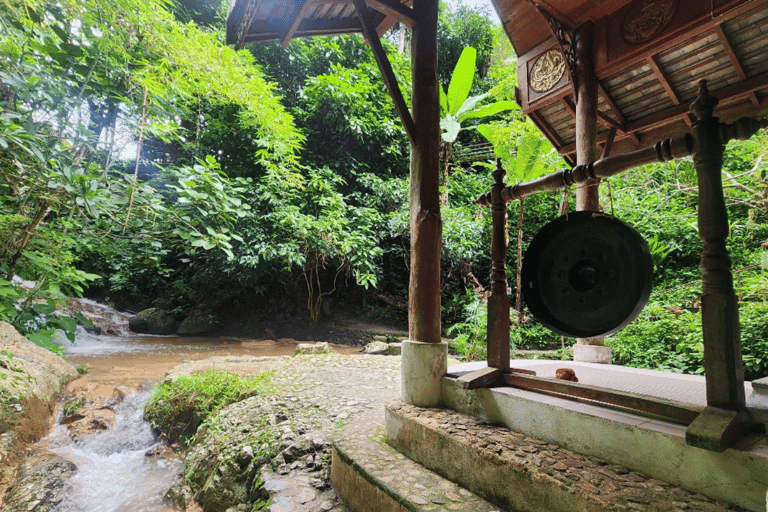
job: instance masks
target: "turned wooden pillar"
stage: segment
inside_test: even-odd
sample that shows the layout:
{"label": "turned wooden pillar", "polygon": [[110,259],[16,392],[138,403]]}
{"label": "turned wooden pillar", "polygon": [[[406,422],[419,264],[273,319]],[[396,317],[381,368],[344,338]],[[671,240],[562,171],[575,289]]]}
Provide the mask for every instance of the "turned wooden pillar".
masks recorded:
{"label": "turned wooden pillar", "polygon": [[745,404],[744,380],[737,298],[734,292],[730,261],[726,245],[729,229],[721,178],[724,145],[723,134],[725,128],[713,114],[717,99],[709,95],[704,79],[699,84],[699,95],[690,110],[697,120],[693,127],[693,159],[698,179],[698,226],[703,245],[701,257],[702,281],[701,315],[703,335],[707,407],[686,429],[686,443],[713,451],[721,452],[748,433],[756,424]]}
{"label": "turned wooden pillar", "polygon": [[504,371],[510,369],[510,323],[509,319],[510,307],[507,292],[506,260],[507,240],[507,203],[502,197],[505,173],[498,160],[497,167],[493,172],[494,182],[491,191],[492,225],[492,276],[491,295],[488,302],[487,353],[488,366]]}
{"label": "turned wooden pillar", "polygon": [[726,409],[737,410],[745,407],[744,375],[741,351],[738,305],[733,286],[731,263],[726,246],[729,229],[721,178],[724,145],[720,136],[720,122],[712,113],[719,100],[707,94],[706,81],[699,82],[699,96],[691,108],[697,119],[693,127],[694,145],[693,158],[698,180],[698,226],[703,245],[701,257],[702,281],[702,325],[704,341],[704,359],[708,405]]}
{"label": "turned wooden pillar", "polygon": [[437,64],[437,34],[438,0],[415,0],[413,8],[417,23],[413,30],[412,55],[412,71],[413,87],[412,108],[415,131],[414,142],[411,147],[410,186],[410,205],[411,263],[409,289],[409,338],[413,341],[436,343],[441,342],[440,303],[440,260],[442,241],[442,223],[440,209],[439,182],[439,162],[440,122]]}

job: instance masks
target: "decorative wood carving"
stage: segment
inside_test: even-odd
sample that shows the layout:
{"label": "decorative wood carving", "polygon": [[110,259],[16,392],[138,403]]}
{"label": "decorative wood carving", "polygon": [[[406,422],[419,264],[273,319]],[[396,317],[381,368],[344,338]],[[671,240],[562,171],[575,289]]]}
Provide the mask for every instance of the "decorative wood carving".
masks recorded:
{"label": "decorative wood carving", "polygon": [[543,93],[550,91],[559,82],[566,70],[566,60],[564,54],[558,49],[553,48],[545,52],[537,58],[532,68],[528,80],[529,86],[534,92]]}
{"label": "decorative wood carving", "polygon": [[577,90],[576,53],[576,46],[574,30],[564,24],[557,18],[549,13],[537,4],[533,4],[536,8],[546,20],[554,36],[559,44],[568,67],[571,80],[574,90],[575,95]]}
{"label": "decorative wood carving", "polygon": [[660,34],[670,23],[677,12],[678,0],[635,0],[629,7],[622,24],[621,29],[622,38],[628,43],[636,45],[643,44],[650,41]]}

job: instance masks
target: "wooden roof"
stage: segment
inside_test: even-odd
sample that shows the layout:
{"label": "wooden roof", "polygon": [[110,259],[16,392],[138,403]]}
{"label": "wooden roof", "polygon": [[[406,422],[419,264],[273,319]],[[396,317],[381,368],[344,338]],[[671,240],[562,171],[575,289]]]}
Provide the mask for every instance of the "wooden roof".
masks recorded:
{"label": "wooden roof", "polygon": [[[698,79],[706,78],[711,92],[721,101],[715,113],[726,123],[744,115],[755,117],[768,115],[768,0],[492,0],[518,56],[519,102],[525,112],[567,160],[573,163],[575,150],[575,101],[568,55],[568,34],[587,21],[594,23],[595,71],[598,82],[598,143],[612,139],[612,154],[639,149],[662,139],[677,136],[690,131],[688,107],[696,95]],[[360,32],[364,29],[354,6],[363,0],[232,0],[227,21],[227,42],[239,46],[251,41],[279,40],[284,46],[291,38]],[[366,0],[369,22],[380,36],[397,21],[414,26],[412,0]]]}
{"label": "wooden roof", "polygon": [[[227,44],[233,44],[239,47],[248,42],[278,40],[284,47],[293,37],[306,37],[322,35],[335,35],[363,32],[362,24],[357,14],[353,0],[233,0],[229,7],[227,18]],[[398,21],[412,27],[414,23],[410,7],[412,0],[366,0],[370,14],[370,21],[380,36]]]}
{"label": "wooden roof", "polygon": [[[563,47],[555,35],[559,29],[562,35],[588,21],[594,22],[595,71],[598,82],[598,141],[605,144],[612,127],[617,132],[612,152],[620,153],[645,147],[661,139],[677,136],[690,131],[689,105],[696,96],[698,79],[707,79],[709,90],[721,101],[715,113],[726,123],[743,116],[760,117],[768,114],[768,0],[534,0],[495,0],[496,9],[518,56],[519,100],[524,110],[565,158],[572,162],[575,149],[575,102],[567,58],[561,51]],[[541,76],[541,68],[550,70],[551,77]]]}

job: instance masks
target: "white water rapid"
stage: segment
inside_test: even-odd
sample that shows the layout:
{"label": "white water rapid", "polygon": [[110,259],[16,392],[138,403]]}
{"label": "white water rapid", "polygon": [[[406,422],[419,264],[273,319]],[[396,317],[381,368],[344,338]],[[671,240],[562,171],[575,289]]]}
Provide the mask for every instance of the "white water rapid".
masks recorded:
{"label": "white water rapid", "polygon": [[146,457],[146,453],[159,445],[149,426],[142,418],[144,406],[149,396],[148,390],[130,393],[121,404],[117,406],[114,426],[105,432],[91,434],[78,441],[70,439],[67,428],[58,422],[46,439],[50,451],[76,464],[78,471],[68,480],[63,500],[54,512],[160,512],[168,509],[162,500],[164,495],[181,469],[181,462],[175,459]]}

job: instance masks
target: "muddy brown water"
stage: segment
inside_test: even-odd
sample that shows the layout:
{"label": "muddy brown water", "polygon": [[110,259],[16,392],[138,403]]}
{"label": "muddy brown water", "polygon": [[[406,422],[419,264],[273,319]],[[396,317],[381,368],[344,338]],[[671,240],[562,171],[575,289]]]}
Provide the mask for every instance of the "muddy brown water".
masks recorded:
{"label": "muddy brown water", "polygon": [[[88,372],[69,384],[68,388],[71,392],[93,383],[108,386],[117,386],[133,389],[158,384],[168,371],[185,361],[200,360],[215,356],[250,356],[263,357],[294,356],[298,343],[308,343],[289,339],[283,339],[278,341],[223,337],[219,338],[147,337],[140,336],[130,337],[117,337],[104,341],[105,336],[90,337],[100,343],[88,343],[80,339],[71,347],[64,345],[68,361],[77,366],[88,365]],[[341,354],[355,354],[360,352],[361,348],[335,344],[329,344],[333,350]]]}

